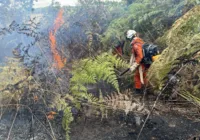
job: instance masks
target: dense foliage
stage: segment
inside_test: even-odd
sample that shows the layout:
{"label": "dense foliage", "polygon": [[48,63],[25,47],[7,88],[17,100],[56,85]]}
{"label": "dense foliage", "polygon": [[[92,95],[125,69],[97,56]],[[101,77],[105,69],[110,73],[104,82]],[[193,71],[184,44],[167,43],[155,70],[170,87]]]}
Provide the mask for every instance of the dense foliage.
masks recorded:
{"label": "dense foliage", "polygon": [[[0,21],[0,37],[5,38],[0,44],[4,51],[9,47],[11,56],[11,50],[16,59],[8,59],[7,63],[2,64],[0,69],[1,89],[0,93],[1,105],[7,107],[11,104],[18,108],[18,105],[26,106],[31,109],[33,103],[43,107],[35,112],[43,111],[47,119],[53,121],[54,116],[49,117],[47,111],[53,110],[61,113],[63,127],[66,132],[66,139],[69,139],[70,125],[74,118],[75,113],[71,110],[76,109],[82,112],[82,103],[84,102],[93,104],[98,103],[102,107],[102,95],[109,94],[102,89],[105,87],[111,89],[111,92],[116,91],[120,93],[121,89],[116,71],[120,69],[129,67],[125,58],[129,58],[130,52],[129,42],[126,40],[124,50],[125,54],[120,58],[108,52],[120,41],[125,41],[125,32],[129,29],[134,29],[139,32],[141,37],[147,42],[159,43],[163,50],[168,45],[162,42],[160,37],[166,33],[175,21],[195,5],[200,4],[200,0],[158,0],[154,1],[148,0],[125,0],[121,2],[112,2],[108,1],[104,2],[97,0],[80,0],[78,5],[74,7],[66,6],[61,9],[60,4],[52,2],[50,6],[45,8],[33,9],[33,0],[15,1],[0,1],[1,12]],[[189,77],[185,76],[181,81],[181,87],[179,91],[183,92],[182,96],[187,99],[191,99],[190,95],[188,91],[196,93],[199,92],[199,84],[189,84],[189,86],[185,86],[185,80]],[[62,69],[58,69],[54,66],[55,60],[54,56],[64,59]],[[60,21],[58,29],[56,22],[59,11],[63,11]],[[189,76],[191,81],[195,76],[199,80],[199,71],[195,71],[195,74]],[[184,37],[191,33],[190,31],[194,26],[191,25]],[[113,105],[114,95],[109,101]],[[196,102],[194,103],[199,103],[199,98],[193,98]],[[1,54],[2,61],[5,54]],[[200,27],[196,23],[194,27]],[[187,70],[192,67],[186,68],[183,71]],[[200,68],[195,64],[196,69]],[[196,33],[199,29],[195,28]],[[127,113],[129,110],[125,107]],[[127,79],[125,82],[130,83]],[[131,101],[128,106],[132,105]],[[117,104],[121,104],[120,100]],[[52,50],[52,43],[54,48]],[[122,98],[129,98],[127,96]]]}

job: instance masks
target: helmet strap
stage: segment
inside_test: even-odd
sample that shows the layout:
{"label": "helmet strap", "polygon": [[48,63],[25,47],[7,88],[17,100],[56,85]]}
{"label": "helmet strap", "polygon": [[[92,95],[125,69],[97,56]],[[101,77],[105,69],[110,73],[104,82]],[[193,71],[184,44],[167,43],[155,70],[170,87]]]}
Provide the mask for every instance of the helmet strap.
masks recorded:
{"label": "helmet strap", "polygon": [[129,40],[132,41],[136,36],[135,35]]}

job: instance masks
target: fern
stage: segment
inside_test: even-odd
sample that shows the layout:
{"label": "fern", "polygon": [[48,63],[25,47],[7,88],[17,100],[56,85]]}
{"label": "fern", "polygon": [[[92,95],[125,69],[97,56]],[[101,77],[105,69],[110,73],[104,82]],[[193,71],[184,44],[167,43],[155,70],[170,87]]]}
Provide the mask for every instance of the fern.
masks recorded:
{"label": "fern", "polygon": [[94,101],[95,103],[96,99],[91,95],[93,94],[89,94],[88,95],[86,86],[89,84],[96,84],[100,81],[106,81],[104,82],[111,84],[119,93],[119,86],[114,66],[117,68],[121,68],[122,67],[127,68],[128,66],[128,64],[119,58],[108,53],[104,53],[94,58],[89,58],[81,60],[80,61],[75,63],[73,67],[73,71],[72,72],[73,76],[70,81],[70,86],[71,84],[70,90],[73,96],[74,95],[82,98],[86,98],[86,99],[91,102]]}
{"label": "fern", "polygon": [[[119,87],[116,74],[115,75],[115,70],[114,66],[117,68],[126,67],[127,69],[128,65],[128,64],[116,56],[107,53],[103,53],[95,58],[90,58],[84,59],[74,63],[73,68],[72,74],[73,76],[70,81],[70,89],[71,95],[67,94],[65,98],[67,98],[73,102],[77,108],[80,108],[80,102],[84,100],[85,100],[90,103],[95,104],[96,104],[100,103],[101,107],[100,108],[102,112],[105,111],[104,114],[107,115],[106,111],[103,106],[102,97],[99,99],[95,97],[92,93],[88,93],[87,85],[92,84],[98,84],[99,81],[104,81],[110,84],[119,92]],[[62,125],[66,132],[66,139],[69,140],[69,132],[70,130],[69,125],[73,120],[71,109],[66,102],[61,99],[60,99],[58,104],[60,109],[60,110],[64,110],[64,116],[62,120]],[[102,96],[102,94],[100,91],[100,95]]]}
{"label": "fern", "polygon": [[103,98],[103,101],[107,107],[112,109],[115,110],[123,110],[127,115],[130,112],[134,112],[140,114],[145,114],[149,113],[149,110],[145,107],[143,103],[140,102],[138,98],[133,96],[131,92],[128,90],[127,90],[122,93],[124,94],[119,93],[115,93],[115,92],[110,95],[107,96]]}
{"label": "fern", "polygon": [[62,125],[66,132],[66,140],[69,140],[71,138],[69,137],[70,127],[69,126],[70,124],[73,120],[72,112],[71,111],[71,107],[67,106],[66,107],[64,110],[64,113],[62,121]]}
{"label": "fern", "polygon": [[[143,35],[144,36],[140,36],[143,38],[147,41],[155,41],[155,39],[163,34],[172,24],[177,18],[183,15],[183,12],[184,8],[190,7],[196,4],[200,4],[199,0],[184,0],[180,1],[168,0],[163,1],[159,0],[158,1],[142,0],[136,0],[130,5],[129,6],[127,10],[120,11],[124,14],[120,17],[112,21],[104,34],[101,38],[101,41],[105,47],[107,47],[114,44],[112,38],[116,37],[119,38],[125,38],[124,32],[125,32],[130,29],[134,29]],[[128,48],[129,43],[124,47]]]}

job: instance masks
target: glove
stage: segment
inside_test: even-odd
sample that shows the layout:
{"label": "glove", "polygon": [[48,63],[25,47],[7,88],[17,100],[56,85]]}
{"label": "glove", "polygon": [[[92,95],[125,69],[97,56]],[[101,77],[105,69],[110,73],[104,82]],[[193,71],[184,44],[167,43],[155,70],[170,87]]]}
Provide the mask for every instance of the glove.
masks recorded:
{"label": "glove", "polygon": [[132,66],[130,68],[131,73],[132,72],[136,70],[136,68],[140,65],[138,63],[134,62]]}

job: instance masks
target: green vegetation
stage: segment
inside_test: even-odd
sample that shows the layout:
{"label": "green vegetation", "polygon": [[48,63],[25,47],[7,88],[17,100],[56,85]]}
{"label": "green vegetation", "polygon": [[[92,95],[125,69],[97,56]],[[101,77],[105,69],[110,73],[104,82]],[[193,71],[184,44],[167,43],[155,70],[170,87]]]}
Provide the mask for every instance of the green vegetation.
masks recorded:
{"label": "green vegetation", "polygon": [[[30,28],[24,28],[28,25],[23,24],[20,27],[15,21],[13,26],[7,26],[12,19],[10,18],[6,20],[6,16],[2,14],[2,23],[0,27],[5,27],[0,30],[0,36],[5,36],[12,32],[18,31],[19,34],[24,34],[28,37],[36,38],[34,43],[32,42],[28,45],[28,49],[23,43],[19,42],[14,44],[23,44],[18,46],[15,50],[17,55],[20,59],[9,58],[5,64],[0,67],[0,94],[1,106],[7,106],[10,104],[16,105],[20,104],[32,109],[30,105],[35,104],[44,108],[43,112],[48,118],[46,109],[50,108],[63,113],[62,118],[62,124],[63,128],[66,132],[66,139],[69,140],[70,126],[74,119],[72,108],[82,111],[83,104],[98,105],[103,114],[105,105],[107,105],[116,109],[117,106],[129,113],[131,107],[136,107],[135,112],[141,105],[138,101],[136,106],[129,98],[131,96],[127,93],[126,95],[121,94],[125,88],[120,87],[118,76],[116,71],[130,67],[125,58],[129,59],[130,51],[130,42],[126,41],[124,49],[125,54],[121,58],[109,53],[118,42],[125,40],[125,32],[129,29],[135,29],[146,42],[151,42],[159,45],[163,51],[160,58],[151,65],[148,76],[151,86],[156,90],[162,90],[166,83],[171,81],[167,78],[169,74],[173,74],[179,71],[177,75],[178,82],[173,85],[179,95],[187,100],[191,101],[196,105],[200,104],[199,64],[200,38],[200,6],[194,6],[200,4],[200,0],[158,0],[154,1],[148,0],[126,0],[127,3],[121,2],[100,2],[97,0],[90,1],[86,0],[80,0],[78,6],[74,7],[67,6],[63,8],[64,12],[63,17],[64,22],[55,35],[56,57],[59,57],[66,61],[64,68],[60,70],[55,68],[50,59],[51,51],[49,41],[49,33],[47,30],[52,29],[58,12],[61,7],[58,3],[47,8],[36,9],[34,14],[44,14],[39,23],[35,24],[33,20],[29,20],[28,24]],[[24,7],[22,10],[9,7],[10,2],[0,2],[1,6],[8,6],[1,11],[11,13],[13,9],[18,14],[29,10],[25,17],[27,18],[31,15],[33,3],[25,2],[20,5]],[[39,48],[41,55],[32,56],[30,48],[34,46]],[[102,84],[116,94],[104,93]],[[123,83],[130,84],[130,80],[124,79]],[[34,31],[40,27],[40,31],[36,32]],[[107,102],[103,99],[106,94]],[[17,20],[24,21],[22,17]],[[144,109],[145,114],[148,111]],[[129,100],[129,104],[125,101]]]}
{"label": "green vegetation", "polygon": [[162,55],[160,59],[153,64],[149,72],[149,78],[152,84],[153,85],[158,88],[158,87],[162,87],[165,80],[164,79],[167,75],[176,65],[181,63],[184,59],[186,60],[191,59],[194,54],[199,51],[199,44],[198,46],[199,38],[199,23],[200,17],[199,10],[199,6],[197,6],[197,7],[193,9],[181,18],[175,22],[172,28],[162,37],[157,40],[162,40],[167,47],[162,53],[161,55]]}
{"label": "green vegetation", "polygon": [[120,58],[118,58],[118,57],[108,53],[104,53],[94,58],[89,58],[79,61],[74,64],[72,74],[73,76],[70,81],[70,85],[71,85],[70,89],[73,95],[75,95],[81,97],[88,97],[87,93],[87,89],[86,85],[92,84],[96,84],[101,81],[105,81],[106,83],[110,84],[119,92],[120,90],[117,78],[115,71],[116,68],[128,68],[128,64]]}
{"label": "green vegetation", "polygon": [[14,104],[18,104],[20,101],[24,92],[24,87],[29,87],[30,89],[35,87],[36,88],[38,87],[29,83],[29,81],[33,78],[29,77],[27,72],[20,63],[19,60],[12,58],[8,58],[6,64],[1,66],[0,69],[0,81],[1,79],[0,88],[0,105]]}

